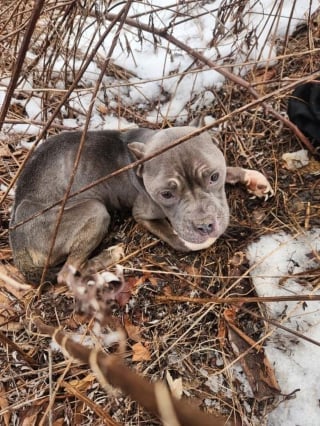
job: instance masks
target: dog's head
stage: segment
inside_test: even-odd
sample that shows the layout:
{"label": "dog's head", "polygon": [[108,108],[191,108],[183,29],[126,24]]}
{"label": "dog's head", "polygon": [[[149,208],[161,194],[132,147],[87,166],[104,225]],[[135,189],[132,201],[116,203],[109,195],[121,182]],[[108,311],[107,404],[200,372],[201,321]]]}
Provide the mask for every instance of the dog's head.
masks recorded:
{"label": "dog's head", "polygon": [[[152,159],[145,162],[137,172],[143,180],[145,188],[151,198],[161,209],[178,235],[191,250],[204,248],[212,244],[225,230],[229,221],[229,210],[225,193],[226,166],[224,157],[207,132],[187,140]],[[195,131],[195,127],[177,127],[159,131],[154,134],[146,144],[134,142],[129,145],[130,150],[135,154],[136,158],[141,159],[171,144],[178,139]]]}

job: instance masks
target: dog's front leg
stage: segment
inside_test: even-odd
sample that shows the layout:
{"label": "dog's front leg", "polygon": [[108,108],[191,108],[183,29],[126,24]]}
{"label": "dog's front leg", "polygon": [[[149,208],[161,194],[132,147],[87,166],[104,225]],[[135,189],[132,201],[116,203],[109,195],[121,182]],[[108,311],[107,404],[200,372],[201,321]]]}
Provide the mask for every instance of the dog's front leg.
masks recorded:
{"label": "dog's front leg", "polygon": [[263,198],[267,199],[272,196],[273,196],[274,192],[270,184],[266,178],[263,174],[255,170],[251,170],[238,167],[227,167],[226,182],[231,184],[240,183],[245,184],[247,188],[248,192],[259,198]]}
{"label": "dog's front leg", "polygon": [[164,241],[176,250],[184,252],[189,252],[190,250],[179,237],[170,224],[166,219],[154,219],[150,220],[142,219],[138,219],[137,222],[144,226],[146,229],[159,238]]}
{"label": "dog's front leg", "polygon": [[143,226],[150,232],[165,242],[178,251],[187,252],[190,250],[179,237],[169,222],[165,217],[160,207],[146,194],[142,192],[137,198],[132,210],[133,216],[137,223],[141,224]]}

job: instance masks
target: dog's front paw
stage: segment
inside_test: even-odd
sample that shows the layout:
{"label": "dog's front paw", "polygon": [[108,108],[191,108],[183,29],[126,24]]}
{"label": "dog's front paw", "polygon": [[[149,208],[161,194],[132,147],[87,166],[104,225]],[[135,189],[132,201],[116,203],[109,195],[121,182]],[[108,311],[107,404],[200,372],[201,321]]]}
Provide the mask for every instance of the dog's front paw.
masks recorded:
{"label": "dog's front paw", "polygon": [[260,198],[264,198],[266,200],[274,195],[274,192],[270,184],[266,178],[263,174],[255,170],[245,170],[244,182],[247,188],[248,192],[256,197]]}

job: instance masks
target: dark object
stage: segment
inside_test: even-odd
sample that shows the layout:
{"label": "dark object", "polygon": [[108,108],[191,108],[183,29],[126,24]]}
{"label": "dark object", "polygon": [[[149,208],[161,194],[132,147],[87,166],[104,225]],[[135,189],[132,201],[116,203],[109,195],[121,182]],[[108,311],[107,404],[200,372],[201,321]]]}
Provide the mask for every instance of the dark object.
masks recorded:
{"label": "dark object", "polygon": [[320,78],[315,80],[301,85],[296,88],[289,99],[288,106],[288,115],[291,121],[301,130],[303,134],[309,138],[314,147],[320,149]]}

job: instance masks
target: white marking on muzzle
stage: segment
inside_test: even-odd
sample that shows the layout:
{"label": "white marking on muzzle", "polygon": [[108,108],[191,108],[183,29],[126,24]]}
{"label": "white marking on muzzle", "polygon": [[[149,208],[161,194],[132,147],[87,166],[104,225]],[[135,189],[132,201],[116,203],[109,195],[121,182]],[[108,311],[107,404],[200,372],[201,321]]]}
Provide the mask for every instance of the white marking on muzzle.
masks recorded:
{"label": "white marking on muzzle", "polygon": [[189,242],[181,238],[180,238],[187,248],[188,248],[193,251],[196,251],[205,249],[211,246],[217,239],[218,238],[208,238],[205,242],[201,243],[195,243]]}

